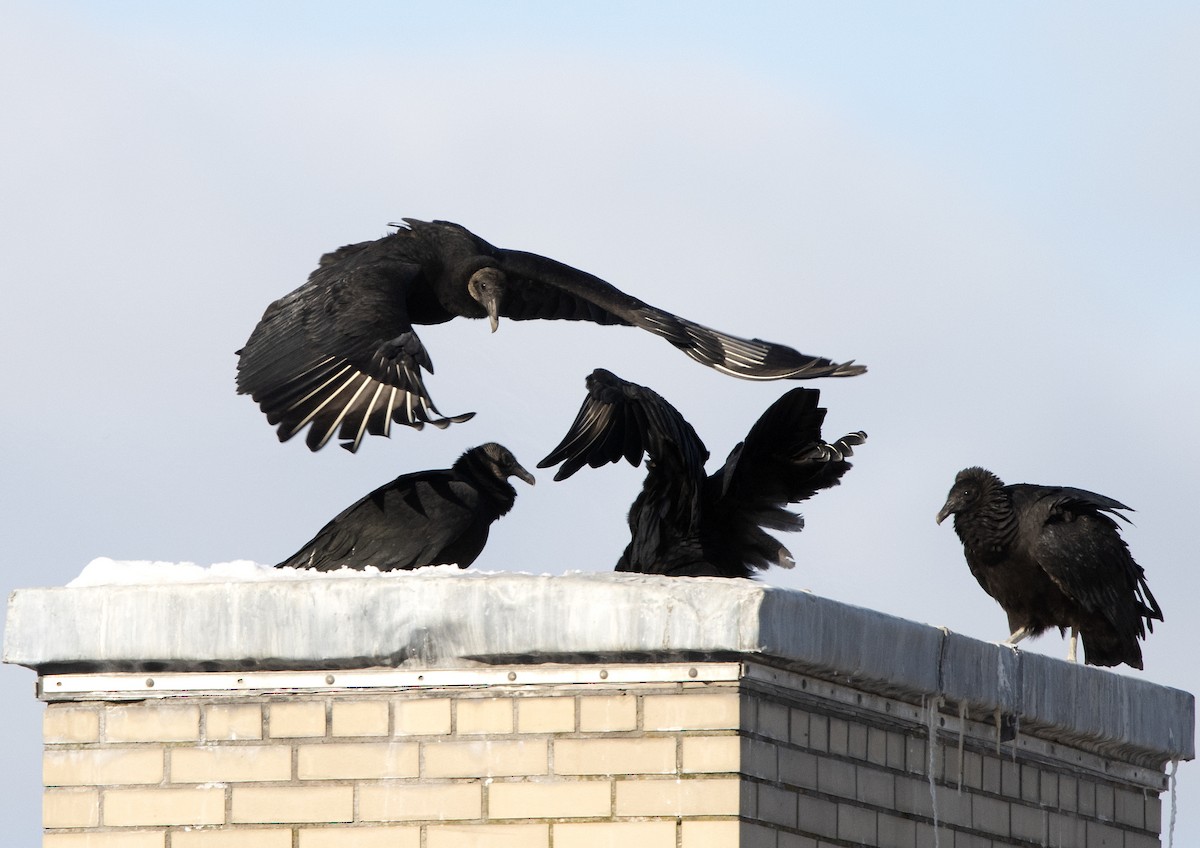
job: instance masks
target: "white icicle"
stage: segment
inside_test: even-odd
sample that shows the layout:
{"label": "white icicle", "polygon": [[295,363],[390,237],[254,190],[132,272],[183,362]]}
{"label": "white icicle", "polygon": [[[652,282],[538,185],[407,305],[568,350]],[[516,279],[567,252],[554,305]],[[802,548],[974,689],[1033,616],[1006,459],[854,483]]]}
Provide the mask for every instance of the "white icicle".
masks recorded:
{"label": "white icicle", "polygon": [[940,842],[938,830],[939,822],[937,795],[934,774],[937,746],[937,736],[936,723],[941,697],[935,696],[929,700],[928,709],[928,762],[927,771],[929,787],[931,795],[934,841],[934,848],[940,848]]}
{"label": "white icicle", "polygon": [[1170,810],[1168,834],[1168,848],[1173,848],[1174,843],[1173,839],[1176,821],[1177,811],[1177,783],[1176,774],[1179,762],[1179,758],[1172,758],[1172,766],[1169,777],[1170,795]]}

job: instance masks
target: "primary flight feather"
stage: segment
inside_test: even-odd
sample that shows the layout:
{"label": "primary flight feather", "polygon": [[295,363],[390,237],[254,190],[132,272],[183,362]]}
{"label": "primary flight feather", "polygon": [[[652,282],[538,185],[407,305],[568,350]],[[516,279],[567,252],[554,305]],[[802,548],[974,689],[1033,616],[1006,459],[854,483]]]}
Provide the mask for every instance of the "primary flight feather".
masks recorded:
{"label": "primary flight feather", "polygon": [[355,452],[366,434],[389,436],[392,422],[420,429],[426,422],[440,427],[469,419],[474,413],[444,416],[434,406],[422,374],[433,372],[432,360],[412,327],[463,318],[488,319],[494,332],[501,317],[516,320],[582,320],[604,325],[632,325],[656,334],[701,363],[732,376],[757,380],[852,376],[865,372],[865,366],[807,355],[781,344],[732,336],[658,309],[590,274],[534,253],[496,248],[458,224],[404,219],[406,225],[384,238],[345,246],[324,256],[305,284],[271,304],[239,352],[237,383],[239,393],[252,395],[284,442],[308,427],[307,447],[317,451],[336,435],[347,449]]}

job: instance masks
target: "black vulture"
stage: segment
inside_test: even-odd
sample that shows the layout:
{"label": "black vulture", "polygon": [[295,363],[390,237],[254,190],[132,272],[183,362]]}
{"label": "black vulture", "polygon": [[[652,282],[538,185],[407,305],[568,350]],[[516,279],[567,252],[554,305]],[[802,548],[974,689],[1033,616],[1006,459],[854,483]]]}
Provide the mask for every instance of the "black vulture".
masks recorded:
{"label": "black vulture", "polygon": [[1070,660],[1075,662],[1077,637],[1082,636],[1087,665],[1112,666],[1124,663],[1140,670],[1143,666],[1139,640],[1163,615],[1146,582],[1143,569],[1134,560],[1112,516],[1128,521],[1119,510],[1133,510],[1114,499],[1076,488],[1021,484],[1006,485],[988,470],[974,466],[960,471],[936,519],[939,524],[953,513],[955,530],[962,542],[968,567],[983,589],[1000,604],[1008,616],[1009,645],[1057,626],[1061,635],[1071,628]]}
{"label": "black vulture", "polygon": [[561,482],[586,464],[594,468],[625,459],[636,467],[647,454],[647,472],[643,487],[627,515],[631,536],[615,570],[679,576],[750,577],[756,569],[794,566],[790,551],[762,529],[800,531],[804,518],[783,508],[787,504],[806,500],[818,491],[835,485],[851,466],[845,459],[867,438],[860,430],[829,444],[821,440],[821,427],[827,410],[818,407],[819,390],[794,388],[770,405],[718,471],[706,476],[703,466],[710,455],[698,435],[677,410],[655,392],[598,368],[586,380],[588,394],[563,441],[537,466],[543,468],[562,463],[554,479]]}
{"label": "black vulture", "polygon": [[662,337],[698,361],[732,376],[760,380],[860,375],[866,367],[803,354],[783,345],[731,336],[665,312],[626,294],[593,275],[536,254],[496,248],[454,222],[404,219],[407,225],[378,240],[348,245],[324,256],[305,284],[271,304],[239,353],[237,392],[252,395],[284,442],[311,424],[306,443],[311,450],[321,449],[336,432],[346,449],[356,451],[365,433],[388,436],[392,421],[419,429],[427,422],[442,427],[469,419],[473,413],[443,417],[434,406],[423,381],[422,370],[434,372],[431,360],[412,325],[438,324],[457,318],[488,318],[494,332],[501,316],[514,320],[559,319],[637,326]]}
{"label": "black vulture", "polygon": [[325,525],[313,539],[276,567],[309,568],[325,572],[345,567],[362,569],[369,565],[384,570],[413,569],[428,565],[455,564],[464,569],[477,559],[487,540],[491,523],[511,510],[517,494],[507,477],[514,476],[532,485],[535,478],[519,464],[510,451],[495,442],[468,449],[449,469],[424,471],[402,475],[353,504]]}

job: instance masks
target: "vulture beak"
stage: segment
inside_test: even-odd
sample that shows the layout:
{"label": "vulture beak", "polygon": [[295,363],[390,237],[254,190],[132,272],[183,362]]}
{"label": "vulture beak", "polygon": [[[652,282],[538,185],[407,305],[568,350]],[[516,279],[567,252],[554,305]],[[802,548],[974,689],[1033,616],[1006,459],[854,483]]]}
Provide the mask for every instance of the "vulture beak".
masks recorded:
{"label": "vulture beak", "polygon": [[955,511],[955,506],[949,499],[944,506],[939,511],[936,516],[936,523],[939,525],[950,515]]}
{"label": "vulture beak", "polygon": [[487,311],[491,330],[493,333],[497,331],[499,323],[499,304],[495,298],[488,298],[484,304]]}
{"label": "vulture beak", "polygon": [[518,463],[514,463],[509,470],[510,474],[517,477],[531,486],[535,485],[536,481],[533,475]]}

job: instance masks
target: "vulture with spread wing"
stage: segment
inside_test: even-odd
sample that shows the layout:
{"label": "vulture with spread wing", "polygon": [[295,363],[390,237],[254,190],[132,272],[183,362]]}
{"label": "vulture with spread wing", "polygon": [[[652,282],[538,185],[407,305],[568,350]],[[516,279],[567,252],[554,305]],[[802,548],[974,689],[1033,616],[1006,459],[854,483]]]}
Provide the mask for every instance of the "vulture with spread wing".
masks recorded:
{"label": "vulture with spread wing", "polygon": [[565,480],[586,464],[594,468],[624,459],[636,467],[648,455],[646,480],[628,515],[631,538],[615,570],[678,576],[747,577],[770,566],[793,567],[792,553],[763,529],[799,531],[804,519],[783,507],[807,499],[818,491],[836,485],[851,466],[846,459],[867,438],[864,432],[853,432],[832,443],[823,442],[820,430],[827,410],[818,407],[819,393],[816,389],[792,388],[767,409],[719,470],[707,475],[703,469],[709,454],[699,437],[678,411],[654,391],[597,368],[586,380],[588,393],[571,428],[561,442],[537,467],[561,464],[554,480]]}
{"label": "vulture with spread wing", "polygon": [[309,426],[306,442],[312,451],[321,448],[336,434],[345,448],[355,452],[366,434],[389,436],[392,421],[419,429],[427,422],[442,427],[469,419],[473,413],[443,417],[433,405],[421,372],[433,372],[432,360],[414,330],[414,325],[438,324],[457,318],[488,318],[494,332],[501,316],[512,320],[561,319],[636,326],[660,336],[696,360],[725,374],[756,380],[852,376],[866,371],[864,366],[804,354],[780,344],[728,335],[660,310],[583,271],[529,252],[496,248],[457,224],[404,219],[407,226],[377,240],[348,245],[324,256],[305,284],[271,304],[239,353],[237,391],[252,396],[285,441]]}

